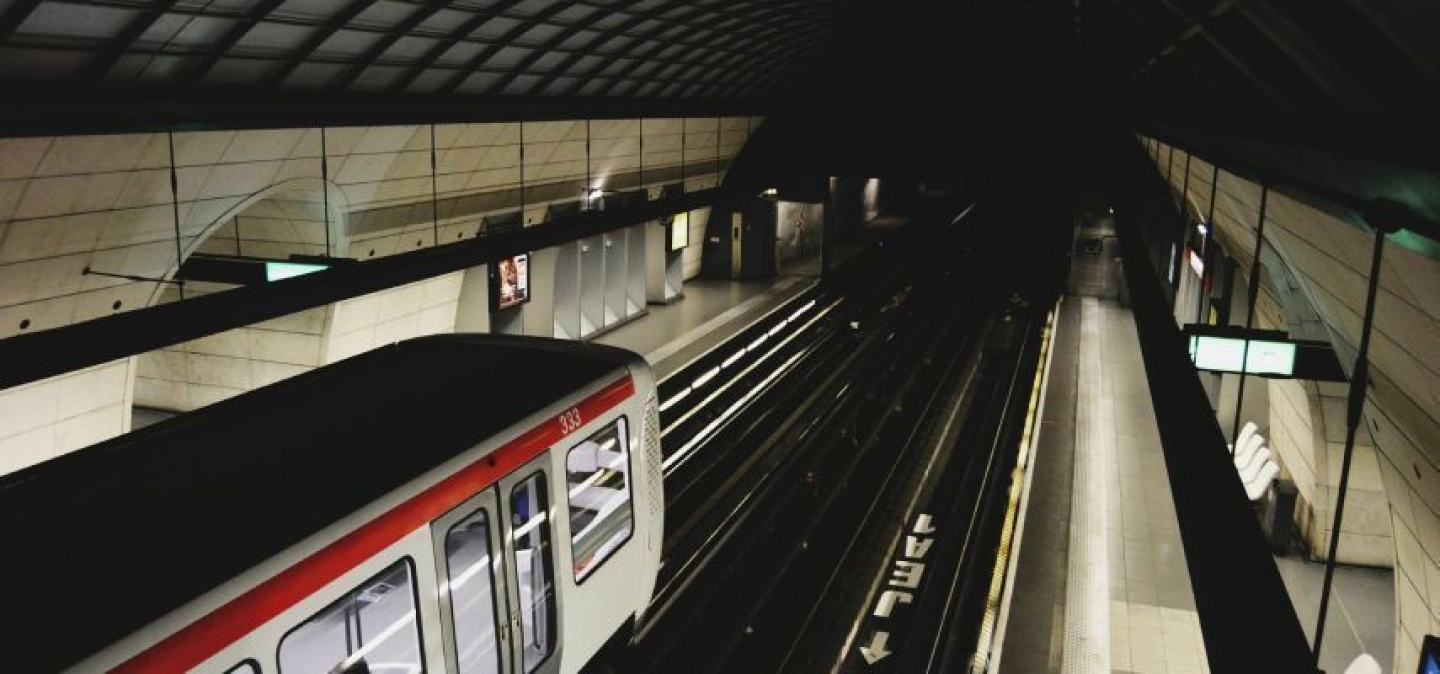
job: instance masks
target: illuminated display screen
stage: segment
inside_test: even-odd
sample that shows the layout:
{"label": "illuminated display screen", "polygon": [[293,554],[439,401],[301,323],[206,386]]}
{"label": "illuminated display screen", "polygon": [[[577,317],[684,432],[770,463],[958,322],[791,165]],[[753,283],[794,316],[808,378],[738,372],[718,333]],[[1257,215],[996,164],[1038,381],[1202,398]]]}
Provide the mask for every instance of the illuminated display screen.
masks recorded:
{"label": "illuminated display screen", "polygon": [[265,262],[265,277],[267,282],[271,282],[308,274],[326,269],[327,265],[287,262]]}
{"label": "illuminated display screen", "polygon": [[526,302],[529,298],[528,285],[528,254],[522,254],[515,256],[501,259],[495,263],[491,276],[492,282],[492,310],[504,310]]}
{"label": "illuminated display screen", "polygon": [[681,250],[688,246],[689,238],[688,212],[683,212],[674,216],[670,224],[670,250]]}
{"label": "illuminated display screen", "polygon": [[1249,340],[1248,353],[1246,349],[1246,340],[1239,338],[1198,335],[1191,335],[1190,340],[1190,356],[1197,369],[1241,373],[1242,358],[1245,364],[1244,371],[1249,374],[1293,376],[1296,354],[1296,343],[1280,341]]}

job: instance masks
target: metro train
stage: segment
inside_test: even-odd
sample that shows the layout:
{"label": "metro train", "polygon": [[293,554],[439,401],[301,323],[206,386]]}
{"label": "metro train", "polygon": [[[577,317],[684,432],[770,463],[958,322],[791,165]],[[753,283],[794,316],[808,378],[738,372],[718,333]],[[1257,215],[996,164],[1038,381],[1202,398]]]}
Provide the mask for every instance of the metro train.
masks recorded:
{"label": "metro train", "polygon": [[621,643],[643,616],[655,587],[663,533],[662,475],[654,374],[642,357],[619,349],[546,339],[484,335],[443,335],[400,342],[265,387],[0,478],[0,526],[8,553],[0,557],[7,588],[6,671],[207,672],[229,674],[579,672],[601,649]]}

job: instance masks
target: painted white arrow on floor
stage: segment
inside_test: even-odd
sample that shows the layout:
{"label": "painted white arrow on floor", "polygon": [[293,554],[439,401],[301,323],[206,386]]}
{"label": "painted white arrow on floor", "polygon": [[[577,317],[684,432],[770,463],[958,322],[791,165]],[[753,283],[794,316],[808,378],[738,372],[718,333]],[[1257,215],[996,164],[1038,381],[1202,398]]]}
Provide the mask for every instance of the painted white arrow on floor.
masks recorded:
{"label": "painted white arrow on floor", "polygon": [[882,631],[878,631],[874,633],[870,642],[867,646],[861,646],[859,650],[868,663],[872,665],[891,654],[886,648],[888,640],[888,632]]}
{"label": "painted white arrow on floor", "polygon": [[913,533],[920,534],[929,534],[933,533],[937,530],[933,525],[931,515],[923,513],[918,515],[913,531]]}

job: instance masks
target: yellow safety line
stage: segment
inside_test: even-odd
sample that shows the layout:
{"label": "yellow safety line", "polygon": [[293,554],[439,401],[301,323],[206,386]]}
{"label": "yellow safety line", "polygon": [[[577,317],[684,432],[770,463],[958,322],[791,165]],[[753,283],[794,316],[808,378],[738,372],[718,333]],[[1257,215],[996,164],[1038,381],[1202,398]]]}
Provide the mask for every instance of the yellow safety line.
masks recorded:
{"label": "yellow safety line", "polygon": [[1059,302],[1057,307],[1049,312],[1042,332],[1041,355],[1037,364],[1022,437],[1019,445],[1017,462],[1013,472],[1008,504],[1002,530],[976,651],[971,662],[971,673],[976,674],[988,671],[993,644],[994,632],[1012,550],[1016,520],[1024,489],[1024,480],[1033,448],[1034,428],[1040,403],[1042,386],[1050,357],[1051,340]]}

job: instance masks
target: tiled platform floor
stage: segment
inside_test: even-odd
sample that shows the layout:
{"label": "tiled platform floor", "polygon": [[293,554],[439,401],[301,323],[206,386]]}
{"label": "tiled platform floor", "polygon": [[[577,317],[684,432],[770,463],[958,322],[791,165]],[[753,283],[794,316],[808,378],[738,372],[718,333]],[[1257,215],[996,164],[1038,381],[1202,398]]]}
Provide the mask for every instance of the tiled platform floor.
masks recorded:
{"label": "tiled platform floor", "polygon": [[[1030,502],[999,671],[1019,674],[1095,671],[1183,674],[1208,671],[1189,579],[1132,316],[1112,300],[1068,296],[1062,306],[1040,441],[1034,460],[1039,472],[1046,461],[1061,464],[1061,469],[1037,474],[1036,484],[1051,492]],[[1073,474],[1088,470],[1100,483],[1085,500],[1072,502]],[[1085,519],[1090,530],[1104,538],[1103,547],[1065,537]],[[1099,592],[1109,601],[1093,602],[1078,616],[1068,604],[1084,594]],[[1108,644],[1081,644],[1081,640],[1108,632]],[[1090,658],[1064,657],[1066,648],[1085,648]],[[1088,577],[1067,571],[1073,567],[1106,570]],[[1074,554],[1090,555],[1090,561],[1070,559]],[[1081,401],[1104,401],[1103,405],[1077,404]]]}
{"label": "tiled platform floor", "polygon": [[672,372],[812,284],[815,279],[801,276],[783,276],[775,279],[760,281],[694,280],[685,283],[683,298],[667,305],[649,305],[647,315],[596,337],[593,342],[626,348],[646,356],[661,378]]}
{"label": "tiled platform floor", "polygon": [[[1394,661],[1395,610],[1394,573],[1391,569],[1339,566],[1336,570],[1327,619],[1326,635],[1320,662],[1321,668],[1332,674],[1340,674],[1360,653],[1369,653],[1388,671]],[[1315,562],[1308,562],[1297,554],[1291,554],[1275,558],[1307,637],[1313,641],[1325,565]]]}

